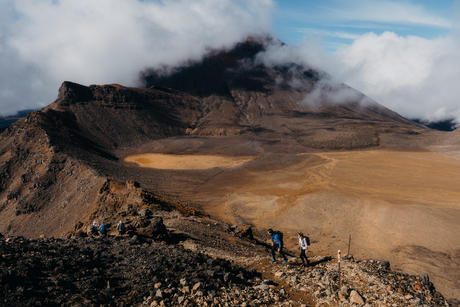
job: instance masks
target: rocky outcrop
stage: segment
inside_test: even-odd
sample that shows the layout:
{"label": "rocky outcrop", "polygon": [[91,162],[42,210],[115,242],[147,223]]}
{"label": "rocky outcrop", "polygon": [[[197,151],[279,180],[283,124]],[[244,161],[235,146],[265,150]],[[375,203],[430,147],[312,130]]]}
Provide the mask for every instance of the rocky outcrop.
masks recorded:
{"label": "rocky outcrop", "polygon": [[201,112],[201,107],[198,99],[183,93],[166,89],[151,89],[131,88],[118,85],[92,85],[88,87],[65,81],[60,88],[57,100],[45,108],[44,111],[54,110],[66,115],[71,121],[65,124],[74,126],[76,134],[81,136],[110,151],[116,148],[128,146],[136,146],[152,140],[185,134],[186,129],[192,129]]}
{"label": "rocky outcrop", "polygon": [[311,265],[305,269],[293,264],[297,261],[291,258],[290,265],[276,265],[271,268],[275,276],[289,284],[293,288],[312,295],[316,306],[349,306],[355,304],[368,307],[374,306],[460,306],[460,301],[453,299],[448,300],[440,294],[429,280],[428,275],[415,276],[390,270],[389,261],[363,260],[355,260],[351,257],[348,261],[342,261],[339,276],[338,263],[321,256],[310,257]]}
{"label": "rocky outcrop", "polygon": [[261,283],[261,274],[253,270],[233,265],[228,261],[189,251],[179,246],[169,246],[156,242],[141,245],[131,239],[110,236],[104,239],[80,238],[68,240],[44,239],[35,240],[18,237],[14,238],[0,238],[0,294],[3,304],[10,306],[102,306],[222,306],[226,305],[255,306],[280,306],[287,300],[287,296],[274,287],[261,291],[252,286]]}
{"label": "rocky outcrop", "polygon": [[93,97],[92,91],[87,87],[73,82],[65,81],[58,90],[58,94],[57,99],[63,101],[62,105],[69,105],[76,102],[83,102],[92,101]]}

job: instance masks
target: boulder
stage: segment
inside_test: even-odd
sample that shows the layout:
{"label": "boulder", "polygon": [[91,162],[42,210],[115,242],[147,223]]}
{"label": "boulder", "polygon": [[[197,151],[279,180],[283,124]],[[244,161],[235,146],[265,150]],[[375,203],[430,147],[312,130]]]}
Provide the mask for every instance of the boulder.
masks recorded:
{"label": "boulder", "polygon": [[266,290],[268,290],[270,288],[269,285],[265,284],[260,284],[262,285],[258,285],[254,287],[256,288],[263,291]]}
{"label": "boulder", "polygon": [[[166,227],[163,222],[163,219],[160,217],[152,217],[154,218],[148,220],[149,224],[145,227],[141,227],[136,229],[137,234],[138,234],[145,237],[151,238],[157,241],[167,241],[170,237],[170,235]],[[139,225],[141,223],[140,221],[146,219],[141,218],[137,220]]]}
{"label": "boulder", "polygon": [[349,299],[351,303],[362,304],[364,303],[364,301],[360,294],[357,291],[353,290],[352,290],[350,294],[350,295]]}
{"label": "boulder", "polygon": [[142,217],[138,217],[132,222],[133,228],[134,226],[137,230],[139,228],[143,228],[149,226],[151,222],[149,219]]}
{"label": "boulder", "polygon": [[140,210],[138,213],[141,217],[146,218],[151,218],[153,216],[153,212],[148,208],[147,208]]}
{"label": "boulder", "polygon": [[382,260],[378,261],[378,264],[382,267],[386,269],[390,269],[390,262],[388,261],[387,261]]}
{"label": "boulder", "polygon": [[126,181],[126,188],[129,189],[133,189],[140,188],[140,186],[139,182],[133,181],[134,180],[130,180]]}
{"label": "boulder", "polygon": [[246,225],[238,225],[240,226],[232,227],[233,229],[234,227],[234,233],[239,237],[243,237],[251,239],[251,240],[254,239],[253,234],[252,228],[250,226]]}

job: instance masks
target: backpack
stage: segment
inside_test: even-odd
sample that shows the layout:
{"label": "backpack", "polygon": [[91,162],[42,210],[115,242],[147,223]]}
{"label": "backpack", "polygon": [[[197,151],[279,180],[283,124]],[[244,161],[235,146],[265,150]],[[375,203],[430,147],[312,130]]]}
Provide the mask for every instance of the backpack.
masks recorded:
{"label": "backpack", "polygon": [[105,225],[101,225],[100,230],[100,231],[103,235],[106,231],[106,229]]}
{"label": "backpack", "polygon": [[283,233],[280,231],[275,231],[274,234],[278,234],[279,239],[282,243],[283,241]]}
{"label": "backpack", "polygon": [[93,233],[97,233],[98,229],[97,231],[97,226],[93,224],[92,224],[90,228],[90,231]]}
{"label": "backpack", "polygon": [[310,238],[307,236],[305,236],[306,241],[308,246],[310,246]]}

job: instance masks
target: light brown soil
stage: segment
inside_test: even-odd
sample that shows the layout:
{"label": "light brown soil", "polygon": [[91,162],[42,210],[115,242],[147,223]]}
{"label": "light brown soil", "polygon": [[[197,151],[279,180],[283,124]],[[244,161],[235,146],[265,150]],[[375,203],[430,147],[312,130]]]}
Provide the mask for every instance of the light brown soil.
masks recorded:
{"label": "light brown soil", "polygon": [[[355,257],[389,260],[394,268],[412,274],[429,274],[436,287],[447,297],[460,297],[460,211],[460,159],[434,152],[415,152],[371,150],[365,151],[332,152],[296,155],[268,154],[234,167],[222,168],[220,172],[210,174],[213,179],[190,183],[190,187],[184,188],[185,179],[177,185],[178,190],[174,191],[166,184],[160,187],[193,202],[202,204],[204,211],[233,223],[248,223],[260,228],[271,228],[283,230],[288,248],[297,245],[295,233],[299,231],[309,234],[313,242],[312,249],[316,252],[335,257],[338,248],[347,253],[349,234],[352,239],[351,252]],[[198,169],[210,161],[210,156],[191,156],[189,163],[196,163]],[[163,155],[164,163],[173,163],[177,156],[168,157]]]}
{"label": "light brown soil", "polygon": [[244,157],[228,157],[204,155],[177,155],[155,154],[143,154],[130,156],[125,159],[126,162],[135,162],[140,166],[161,169],[207,169],[217,167],[233,167],[254,159],[251,157],[246,158]]}

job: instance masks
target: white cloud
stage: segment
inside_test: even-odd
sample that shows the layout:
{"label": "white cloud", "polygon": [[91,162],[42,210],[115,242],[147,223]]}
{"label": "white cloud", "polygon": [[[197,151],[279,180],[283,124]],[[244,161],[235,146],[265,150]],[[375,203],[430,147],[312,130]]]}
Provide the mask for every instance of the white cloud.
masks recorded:
{"label": "white cloud", "polygon": [[460,89],[457,84],[460,79],[460,56],[458,52],[460,44],[453,36],[428,39],[412,36],[402,37],[390,32],[385,32],[380,35],[369,33],[363,35],[348,46],[344,46],[336,51],[335,55],[338,65],[329,67],[330,72],[349,85],[363,92],[387,107],[398,112],[404,116],[414,118],[422,118],[430,120],[438,120],[441,113],[446,117],[457,116],[460,109]]}
{"label": "white cloud", "polygon": [[[248,35],[271,32],[271,15],[274,9],[274,0],[198,0],[194,1],[182,0],[145,1],[123,0],[60,0],[0,0],[0,115],[8,115],[20,110],[43,106],[55,99],[59,85],[65,80],[86,84],[120,83],[126,85],[134,85],[138,73],[145,68],[163,65],[178,65],[189,59],[199,59],[210,48],[230,47]],[[343,45],[333,55],[321,48],[321,37],[309,39],[299,46],[269,47],[263,58],[264,62],[269,65],[292,62],[327,71],[333,76],[404,116],[435,120],[452,115],[460,119],[460,88],[457,83],[460,78],[460,40],[458,35],[427,39],[415,36],[399,36],[392,32],[385,32],[381,34],[367,33],[358,37],[350,36],[345,32],[330,31],[322,34],[355,39],[351,45]],[[385,7],[380,1],[349,0],[344,10],[338,10],[331,15],[342,25],[343,21],[398,22],[421,23],[447,27],[450,23],[441,17],[431,17],[424,8],[405,2],[400,3],[385,1]]]}
{"label": "white cloud", "polygon": [[[402,37],[390,32],[385,32],[380,35],[372,33],[367,33],[359,37],[350,45],[344,45],[333,54],[323,51],[319,38],[306,41],[302,44],[297,46],[269,46],[264,54],[259,57],[262,62],[270,66],[291,62],[326,71],[336,79],[363,93],[386,107],[408,118],[420,118],[431,122],[455,117],[460,124],[460,88],[458,84],[460,77],[460,40],[453,36],[429,39],[413,36]],[[336,84],[331,84],[336,90],[337,97],[323,92],[317,92],[326,85],[316,87],[316,91],[305,99],[310,100],[320,97],[333,101],[339,102],[347,99],[349,91],[344,91]]]}
{"label": "white cloud", "polygon": [[176,65],[189,59],[198,59],[210,48],[227,48],[251,34],[260,34],[270,32],[271,26],[271,13],[274,7],[273,0],[255,0],[248,2],[240,0],[199,0],[195,1],[181,0],[146,1],[120,0],[63,0],[59,1],[45,0],[38,1],[18,0],[7,0],[0,4],[0,95],[0,115],[8,115],[25,108],[36,108],[50,103],[56,96],[59,85],[65,80],[86,84],[120,83],[126,85],[134,85],[138,74],[143,68],[161,65]]}

